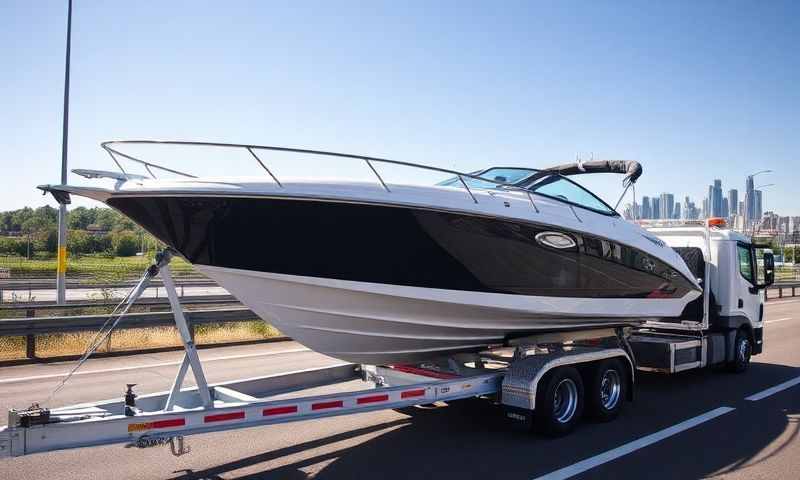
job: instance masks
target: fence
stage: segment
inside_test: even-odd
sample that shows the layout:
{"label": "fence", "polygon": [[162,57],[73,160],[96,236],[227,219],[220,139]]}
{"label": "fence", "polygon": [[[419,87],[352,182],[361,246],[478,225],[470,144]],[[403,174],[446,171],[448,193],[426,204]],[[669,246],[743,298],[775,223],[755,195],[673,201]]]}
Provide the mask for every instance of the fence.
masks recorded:
{"label": "fence", "polygon": [[[0,319],[0,337],[25,337],[26,359],[36,359],[36,336],[44,334],[95,331],[99,330],[108,318],[107,314],[93,315],[55,316],[40,317],[30,316],[18,318]],[[195,334],[195,327],[199,325],[260,320],[258,316],[246,307],[236,307],[216,308],[184,311],[193,339]],[[170,310],[162,312],[152,312],[130,313],[125,316],[121,325],[125,329],[132,329],[170,326],[174,326],[174,318]],[[18,307],[25,309],[26,314],[33,315],[38,309],[55,307],[51,305],[44,306]],[[204,303],[220,303],[219,299],[214,302],[210,300]],[[231,300],[222,300],[222,302],[231,302]]]}
{"label": "fence", "polygon": [[[789,291],[791,292],[791,297],[794,297],[796,295],[796,291],[800,286],[800,282],[796,283],[780,282],[782,283],[776,283],[770,286],[765,293],[765,301],[768,301],[769,299],[782,298],[784,297],[784,292]],[[770,296],[769,293],[771,291],[777,291],[778,292],[777,296]]]}
{"label": "fence", "polygon": [[[9,293],[12,302],[19,296],[16,292],[28,292],[28,298],[33,298],[33,291],[40,290],[53,290],[56,286],[55,280],[29,279],[25,280],[0,280],[0,304],[9,302]],[[92,290],[109,291],[117,289],[129,289],[136,285],[136,281],[126,281],[95,283],[84,281],[77,281],[71,282],[67,280],[67,290]],[[218,287],[217,283],[212,280],[201,278],[194,278],[190,279],[176,279],[176,286],[179,290],[179,295],[183,297],[185,288],[198,287]],[[159,288],[163,288],[163,282],[159,279],[152,279],[150,288],[154,288],[158,297]]]}

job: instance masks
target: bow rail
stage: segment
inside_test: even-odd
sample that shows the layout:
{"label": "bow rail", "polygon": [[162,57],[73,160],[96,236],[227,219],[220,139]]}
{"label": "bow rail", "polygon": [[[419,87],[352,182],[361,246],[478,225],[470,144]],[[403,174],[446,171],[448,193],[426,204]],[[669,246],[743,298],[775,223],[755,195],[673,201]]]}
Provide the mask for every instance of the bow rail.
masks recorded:
{"label": "bow rail", "polygon": [[[539,212],[529,190],[509,184],[481,177],[468,173],[404,161],[360,155],[328,151],[263,145],[189,141],[157,140],[119,140],[102,142],[101,146],[110,156],[121,172],[127,177],[131,175],[122,167],[121,159],[129,161],[143,165],[145,169],[153,179],[158,178],[152,170],[158,170],[190,178],[198,178],[194,175],[173,169],[147,161],[122,152],[120,146],[129,145],[157,145],[211,147],[217,147],[244,150],[248,151],[251,155],[281,189],[285,187],[255,152],[260,150],[353,159],[364,161],[376,177],[383,189],[387,192],[392,192],[373,164],[378,163],[404,166],[453,175],[460,181],[473,202],[477,204],[478,200],[466,182],[465,178],[474,179],[495,185],[509,191],[516,191],[524,193],[537,213]],[[548,172],[547,175],[561,176],[557,173],[552,173]]]}

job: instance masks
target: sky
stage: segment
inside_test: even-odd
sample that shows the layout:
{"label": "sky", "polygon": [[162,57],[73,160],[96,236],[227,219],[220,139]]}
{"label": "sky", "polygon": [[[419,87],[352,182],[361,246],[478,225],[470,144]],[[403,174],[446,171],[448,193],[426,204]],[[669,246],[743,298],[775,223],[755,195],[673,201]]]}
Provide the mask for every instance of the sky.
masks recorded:
{"label": "sky", "polygon": [[[582,159],[635,159],[644,166],[636,197],[671,192],[679,199],[689,194],[699,206],[714,178],[743,195],[745,175],[767,168],[774,172],[757,176],[756,184],[775,184],[764,191],[764,208],[785,215],[800,215],[797,187],[800,181],[800,2],[690,1],[581,1],[533,2],[406,1],[402,2],[124,1],[74,0],[69,129],[69,168],[114,169],[99,142],[116,139],[175,139],[277,145],[357,153],[468,171],[495,165],[540,168]],[[0,211],[56,203],[34,188],[40,183],[59,183],[67,0],[3,1],[0,9]],[[167,150],[147,151],[147,158],[205,175],[262,174],[244,152]],[[266,156],[276,176],[370,176],[358,162]],[[620,176],[601,175],[581,181],[613,205],[622,191]],[[382,169],[386,182],[423,183],[434,180],[414,169]],[[71,173],[69,183],[87,183]]]}

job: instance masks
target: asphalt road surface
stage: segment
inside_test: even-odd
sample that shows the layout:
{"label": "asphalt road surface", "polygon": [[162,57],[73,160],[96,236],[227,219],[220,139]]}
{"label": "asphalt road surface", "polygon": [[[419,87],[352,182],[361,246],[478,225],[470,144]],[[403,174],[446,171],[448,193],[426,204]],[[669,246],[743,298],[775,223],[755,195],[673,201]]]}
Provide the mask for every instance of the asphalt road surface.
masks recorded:
{"label": "asphalt road surface", "polygon": [[[126,449],[119,445],[54,452],[0,461],[0,479],[95,479],[158,478],[181,479],[275,479],[432,478],[441,479],[487,478],[520,479],[553,478],[678,478],[785,479],[800,477],[800,300],[771,301],[767,306],[765,353],[754,358],[749,372],[739,375],[705,370],[673,375],[639,374],[635,403],[626,405],[619,419],[608,424],[584,423],[569,437],[550,439],[509,429],[497,408],[485,402],[469,400],[433,409],[413,409],[412,414],[385,411],[187,437],[192,453],[176,459],[164,448]],[[139,393],[168,389],[181,355],[176,352],[92,360],[49,405],[61,405],[121,396],[125,383],[139,383]],[[219,348],[200,351],[210,383],[330,364],[335,361],[289,342],[242,347]],[[70,364],[45,364],[0,368],[0,410],[44,400]]]}

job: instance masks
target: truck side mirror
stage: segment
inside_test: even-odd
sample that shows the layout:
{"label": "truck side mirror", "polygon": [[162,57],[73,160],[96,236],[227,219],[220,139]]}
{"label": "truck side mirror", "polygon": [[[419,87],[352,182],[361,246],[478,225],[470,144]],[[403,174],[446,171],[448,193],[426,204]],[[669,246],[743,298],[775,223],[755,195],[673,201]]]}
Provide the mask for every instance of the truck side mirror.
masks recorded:
{"label": "truck side mirror", "polygon": [[770,285],[774,284],[774,256],[772,252],[764,252],[763,256],[764,276],[764,281],[762,285],[759,285],[759,288],[765,288]]}

